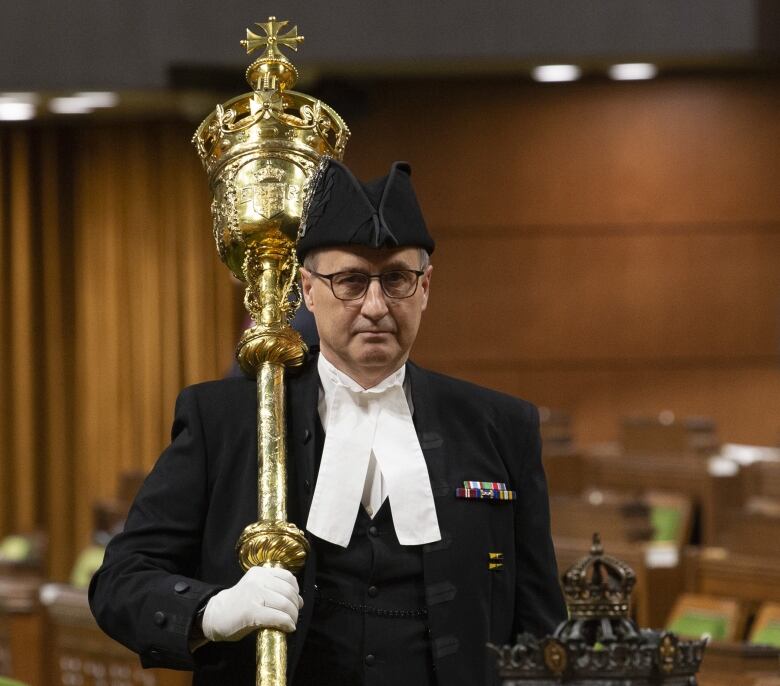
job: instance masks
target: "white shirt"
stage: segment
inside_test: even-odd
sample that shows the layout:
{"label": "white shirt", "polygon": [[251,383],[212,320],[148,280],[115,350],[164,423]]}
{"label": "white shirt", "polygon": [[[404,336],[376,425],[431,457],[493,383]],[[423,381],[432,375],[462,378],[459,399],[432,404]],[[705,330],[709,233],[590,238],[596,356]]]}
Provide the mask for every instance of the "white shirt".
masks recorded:
{"label": "white shirt", "polygon": [[412,420],[408,384],[404,387],[405,365],[369,390],[365,389],[319,354],[318,369],[322,386],[318,406],[321,421],[325,431],[325,442],[315,489],[306,528],[318,537],[344,547],[349,543],[360,503],[372,518],[386,498],[390,498],[394,526],[399,542],[407,546],[437,541],[441,539],[427,467]]}

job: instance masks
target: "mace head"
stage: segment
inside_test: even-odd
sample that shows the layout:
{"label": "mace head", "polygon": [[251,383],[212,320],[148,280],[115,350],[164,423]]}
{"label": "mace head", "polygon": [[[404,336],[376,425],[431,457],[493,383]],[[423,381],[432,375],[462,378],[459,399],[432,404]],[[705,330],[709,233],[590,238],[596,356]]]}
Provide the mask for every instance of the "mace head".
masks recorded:
{"label": "mace head", "polygon": [[302,41],[296,26],[281,34],[289,22],[270,17],[267,22],[257,23],[260,34],[247,29],[246,38],[241,41],[248,53],[264,48],[263,54],[250,65],[246,74],[252,90],[217,106],[198,128],[193,140],[208,176],[212,194],[212,212],[214,235],[220,257],[237,277],[246,282],[250,280],[246,267],[247,248],[271,241],[275,250],[293,250],[298,232],[306,188],[323,154],[341,160],[350,134],[348,127],[335,111],[317,98],[291,90],[298,76],[296,68],[282,52],[282,48],[295,50]]}

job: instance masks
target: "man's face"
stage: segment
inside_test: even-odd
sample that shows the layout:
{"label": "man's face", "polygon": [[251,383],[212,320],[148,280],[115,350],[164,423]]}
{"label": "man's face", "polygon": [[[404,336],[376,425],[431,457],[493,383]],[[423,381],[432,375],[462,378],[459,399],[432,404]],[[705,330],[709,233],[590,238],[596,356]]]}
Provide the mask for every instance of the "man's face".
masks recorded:
{"label": "man's face", "polygon": [[[422,313],[427,306],[432,268],[429,264],[420,278],[414,295],[401,299],[391,299],[384,295],[378,279],[372,279],[365,295],[358,300],[342,301],[335,297],[327,280],[316,276],[303,267],[301,270],[304,300],[307,307],[314,315],[319,333],[321,351],[330,362],[365,387],[373,386],[405,363],[418,331]],[[359,246],[320,249],[315,253],[313,269],[321,274],[332,274],[338,272],[361,272],[367,274],[377,274],[399,269],[420,270],[420,250],[416,248],[376,249]]]}

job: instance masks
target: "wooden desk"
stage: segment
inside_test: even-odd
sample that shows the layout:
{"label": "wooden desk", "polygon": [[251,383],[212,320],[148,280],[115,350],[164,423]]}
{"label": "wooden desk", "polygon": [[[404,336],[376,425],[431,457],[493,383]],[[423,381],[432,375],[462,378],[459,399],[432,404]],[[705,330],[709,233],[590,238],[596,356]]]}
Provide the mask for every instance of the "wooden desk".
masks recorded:
{"label": "wooden desk", "polygon": [[751,628],[748,638],[748,642],[754,645],[769,645],[780,649],[780,641],[778,641],[778,628],[780,628],[780,603],[774,602],[766,602],[761,605]]}
{"label": "wooden desk", "polygon": [[780,649],[761,646],[754,646],[744,643],[728,643],[710,642],[706,647],[698,678],[699,686],[775,686],[780,686]]}
{"label": "wooden desk", "polygon": [[760,604],[766,601],[780,602],[780,565],[777,558],[762,557],[736,554],[721,548],[690,548],[685,551],[685,588],[693,592],[740,599],[750,613],[754,612]]}
{"label": "wooden desk", "polygon": [[78,684],[82,686],[185,686],[191,683],[192,673],[160,669],[142,670],[138,656],[104,634],[97,625],[89,609],[86,591],[60,584],[48,584],[42,588],[41,598],[47,613],[52,658],[48,684]]}
{"label": "wooden desk", "polygon": [[33,686],[48,686],[45,677],[45,666],[46,662],[44,616],[38,600],[38,591],[41,584],[40,578],[21,572],[17,575],[0,577],[0,674],[15,678]]}
{"label": "wooden desk", "polygon": [[608,490],[641,493],[648,491],[660,491],[675,492],[688,496],[695,506],[702,503],[707,492],[707,459],[697,455],[670,456],[666,455],[650,456],[636,456],[589,453],[583,457],[584,486]]}

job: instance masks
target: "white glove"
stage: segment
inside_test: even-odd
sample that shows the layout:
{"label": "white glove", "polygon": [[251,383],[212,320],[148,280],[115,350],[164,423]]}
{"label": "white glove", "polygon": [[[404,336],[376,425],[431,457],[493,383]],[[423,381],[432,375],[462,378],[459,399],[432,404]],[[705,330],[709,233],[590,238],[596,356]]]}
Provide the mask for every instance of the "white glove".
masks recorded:
{"label": "white glove", "polygon": [[217,593],[207,603],[202,620],[203,635],[210,641],[237,641],[258,628],[273,628],[288,632],[295,631],[299,610],[303,604],[297,581],[293,574],[283,568],[263,567],[251,567],[235,586]]}

